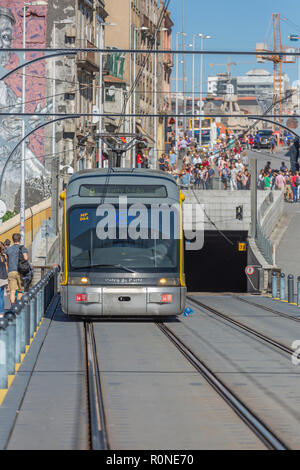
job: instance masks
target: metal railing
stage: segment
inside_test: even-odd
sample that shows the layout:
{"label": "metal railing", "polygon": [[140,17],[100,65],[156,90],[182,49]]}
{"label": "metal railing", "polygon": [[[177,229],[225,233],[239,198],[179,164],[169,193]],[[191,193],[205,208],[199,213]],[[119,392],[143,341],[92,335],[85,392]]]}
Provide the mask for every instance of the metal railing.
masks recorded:
{"label": "metal railing", "polygon": [[10,310],[5,313],[4,317],[0,317],[0,391],[8,389],[8,377],[15,374],[17,364],[21,363],[22,355],[26,353],[33,337],[52,299],[57,291],[57,278],[59,271],[59,267],[55,267],[44,276],[28,293],[24,294],[21,300],[17,301]]}
{"label": "metal railing", "polygon": [[266,260],[270,265],[274,265],[274,249],[273,245],[266,235],[265,234],[262,227],[260,223],[260,221],[258,221],[257,225],[257,229],[256,244],[262,254]]}
{"label": "metal railing", "polygon": [[262,222],[263,218],[272,204],[274,203],[274,196],[272,191],[269,191],[266,196],[258,212],[257,223],[257,229],[256,242],[257,246],[262,254],[266,260],[270,265],[274,265],[274,246],[263,230],[263,226]]}

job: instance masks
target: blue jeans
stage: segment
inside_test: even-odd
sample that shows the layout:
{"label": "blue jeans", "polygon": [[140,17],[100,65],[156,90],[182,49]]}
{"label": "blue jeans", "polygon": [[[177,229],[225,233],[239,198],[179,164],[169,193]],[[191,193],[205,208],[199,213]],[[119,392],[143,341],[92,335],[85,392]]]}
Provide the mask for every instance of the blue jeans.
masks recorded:
{"label": "blue jeans", "polygon": [[1,286],[0,289],[0,314],[4,313],[4,294],[5,286]]}
{"label": "blue jeans", "polygon": [[295,204],[298,200],[298,187],[296,186],[297,187],[292,187],[293,195],[293,201]]}

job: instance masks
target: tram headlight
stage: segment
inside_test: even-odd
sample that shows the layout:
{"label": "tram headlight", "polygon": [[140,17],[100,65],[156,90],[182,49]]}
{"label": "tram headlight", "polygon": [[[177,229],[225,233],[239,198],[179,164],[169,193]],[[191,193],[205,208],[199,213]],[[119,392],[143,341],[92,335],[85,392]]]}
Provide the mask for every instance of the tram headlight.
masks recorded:
{"label": "tram headlight", "polygon": [[163,287],[166,286],[171,287],[175,287],[180,286],[180,279],[178,278],[162,278],[158,281],[158,285]]}
{"label": "tram headlight", "polygon": [[86,277],[70,277],[68,283],[70,284],[68,285],[83,286],[90,285],[90,280]]}

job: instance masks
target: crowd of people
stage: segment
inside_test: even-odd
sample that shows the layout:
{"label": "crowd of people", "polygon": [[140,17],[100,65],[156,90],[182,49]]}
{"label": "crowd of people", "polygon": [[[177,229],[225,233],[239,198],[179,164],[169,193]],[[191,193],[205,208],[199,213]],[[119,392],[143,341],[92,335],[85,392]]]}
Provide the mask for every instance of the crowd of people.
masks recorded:
{"label": "crowd of people", "polygon": [[[255,144],[256,136],[248,135],[237,138],[231,134],[222,139],[220,143],[215,146],[214,151],[207,151],[197,148],[197,143],[186,134],[182,134],[177,143],[177,152],[175,151],[176,145],[172,148],[169,154],[163,153],[158,160],[158,168],[172,175],[180,186],[184,188],[192,187],[196,189],[210,190],[214,189],[235,190],[251,190],[252,176],[249,170],[249,161],[247,150],[252,149]],[[283,161],[279,169],[271,168],[271,163],[267,162],[266,167],[262,169],[256,182],[258,189],[267,190],[275,189],[284,191],[286,202],[298,202],[300,194],[299,167],[294,166],[294,171],[289,171]],[[299,144],[296,140],[293,146],[287,136],[283,138],[283,143],[289,148],[292,156],[299,148]],[[274,141],[274,147],[271,142],[270,153],[274,153],[278,141]],[[291,167],[295,158],[291,156]],[[258,141],[255,148],[259,147]]]}
{"label": "crowd of people", "polygon": [[16,300],[20,300],[24,292],[28,292],[33,276],[33,270],[28,259],[28,251],[21,243],[21,236],[18,232],[12,235],[12,240],[6,239],[4,243],[0,241],[0,316],[4,316],[5,302],[4,298],[9,292],[11,305],[13,305]]}

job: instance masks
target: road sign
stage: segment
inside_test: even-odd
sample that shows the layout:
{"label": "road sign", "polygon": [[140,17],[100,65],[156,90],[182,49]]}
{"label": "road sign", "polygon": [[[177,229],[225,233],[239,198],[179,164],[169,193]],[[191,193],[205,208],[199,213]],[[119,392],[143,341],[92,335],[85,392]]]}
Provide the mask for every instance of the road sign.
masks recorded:
{"label": "road sign", "polygon": [[0,218],[1,220],[7,211],[6,204],[5,205],[4,201],[0,200]]}
{"label": "road sign", "polygon": [[247,243],[239,243],[239,251],[242,252],[246,252],[247,250]]}
{"label": "road sign", "polygon": [[250,276],[254,275],[255,271],[254,267],[252,266],[247,266],[246,269],[246,274]]}

